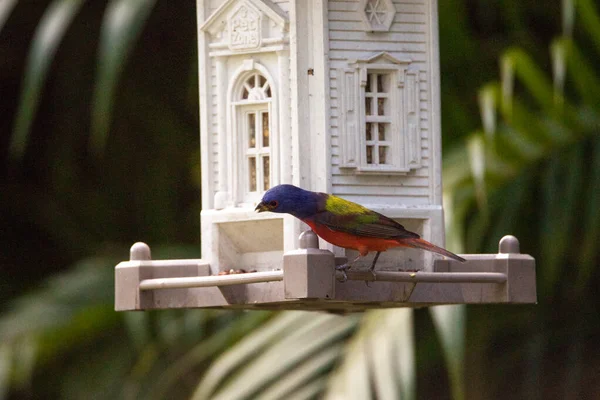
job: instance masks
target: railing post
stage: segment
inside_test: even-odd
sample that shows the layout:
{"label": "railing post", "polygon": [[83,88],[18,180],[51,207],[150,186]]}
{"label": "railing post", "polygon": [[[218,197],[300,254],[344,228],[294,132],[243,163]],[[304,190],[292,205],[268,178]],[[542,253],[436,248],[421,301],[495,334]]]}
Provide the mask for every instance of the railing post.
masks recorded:
{"label": "railing post", "polygon": [[512,303],[537,303],[535,264],[535,259],[528,255],[520,253],[520,247],[518,239],[511,235],[506,235],[499,241],[499,253],[497,257],[498,264],[508,277],[506,287],[507,302]]}
{"label": "railing post", "polygon": [[149,246],[141,241],[133,245],[130,250],[130,260],[118,264],[115,269],[115,310],[119,311],[138,310],[142,310],[153,306],[153,292],[140,292],[139,285],[142,280],[151,278],[153,274],[152,267],[140,265],[145,261],[151,261],[151,254]]}
{"label": "railing post", "polygon": [[285,253],[283,259],[284,283],[284,291],[286,299],[331,299],[335,298],[335,257],[330,251],[318,249],[318,239],[315,233],[311,230],[303,232],[300,236],[300,249]]}

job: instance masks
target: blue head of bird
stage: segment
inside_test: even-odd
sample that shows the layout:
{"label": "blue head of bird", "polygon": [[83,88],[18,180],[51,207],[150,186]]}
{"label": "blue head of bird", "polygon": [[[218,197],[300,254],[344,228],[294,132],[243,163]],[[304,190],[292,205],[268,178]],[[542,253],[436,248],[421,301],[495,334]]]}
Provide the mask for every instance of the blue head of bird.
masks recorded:
{"label": "blue head of bird", "polygon": [[314,214],[318,211],[318,206],[320,197],[319,194],[302,189],[293,185],[286,184],[282,184],[269,189],[264,195],[261,201],[257,206],[255,210],[259,212],[269,211],[279,213],[287,213],[301,219],[305,218]]}

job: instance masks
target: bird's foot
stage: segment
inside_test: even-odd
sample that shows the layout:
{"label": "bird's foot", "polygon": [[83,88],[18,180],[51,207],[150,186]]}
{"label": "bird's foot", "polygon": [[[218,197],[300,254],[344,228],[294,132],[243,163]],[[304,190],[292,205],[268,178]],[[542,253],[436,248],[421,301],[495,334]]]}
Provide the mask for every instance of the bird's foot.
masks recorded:
{"label": "bird's foot", "polygon": [[371,282],[369,281],[376,281],[376,275],[373,269],[374,268],[369,268],[368,271],[372,276],[372,280],[367,280],[365,280],[365,283],[367,287],[370,287],[369,283]]}
{"label": "bird's foot", "polygon": [[336,271],[340,271],[342,272],[343,278],[337,280],[343,283],[347,281],[348,279],[346,271],[350,269],[350,265],[346,264],[344,264],[335,267]]}
{"label": "bird's foot", "polygon": [[[381,251],[378,251],[375,256],[371,265],[369,269],[369,271],[371,274],[373,279],[371,280],[375,281],[376,280],[376,276],[374,272],[374,269],[378,259],[381,253]],[[364,280],[368,288],[369,286],[369,281]]]}

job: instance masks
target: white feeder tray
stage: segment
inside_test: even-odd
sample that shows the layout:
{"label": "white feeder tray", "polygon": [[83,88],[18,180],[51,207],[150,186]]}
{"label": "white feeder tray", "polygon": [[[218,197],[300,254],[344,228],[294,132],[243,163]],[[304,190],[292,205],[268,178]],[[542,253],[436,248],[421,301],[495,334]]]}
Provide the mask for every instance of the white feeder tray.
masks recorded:
{"label": "white feeder tray", "polygon": [[335,266],[346,262],[346,258],[336,257],[330,251],[319,249],[316,235],[310,230],[300,236],[300,249],[285,253],[279,270],[218,275],[210,275],[209,264],[201,259],[179,260],[151,260],[149,245],[140,242],[132,245],[130,259],[117,265],[115,271],[115,307],[116,311],[163,309],[201,308],[291,310],[314,310],[338,312],[352,312],[378,308],[413,307],[448,304],[479,304],[504,303],[519,304],[536,303],[535,259],[519,252],[519,241],[513,236],[506,236],[499,242],[499,254],[474,254],[460,255],[468,261],[463,263],[445,259],[434,260],[433,272],[417,271],[375,271],[374,275],[367,271],[350,269],[347,273],[348,280],[341,283],[342,273],[335,270]]}

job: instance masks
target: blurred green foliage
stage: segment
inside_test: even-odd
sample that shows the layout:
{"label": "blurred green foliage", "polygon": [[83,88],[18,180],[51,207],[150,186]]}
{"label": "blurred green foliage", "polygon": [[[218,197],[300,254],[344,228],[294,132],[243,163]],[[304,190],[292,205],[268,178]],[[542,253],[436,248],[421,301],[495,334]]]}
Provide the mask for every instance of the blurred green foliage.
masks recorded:
{"label": "blurred green foliage", "polygon": [[[499,236],[509,231],[520,238],[522,251],[532,254],[537,260],[538,305],[523,307],[480,307],[469,309],[466,354],[467,376],[471,375],[467,390],[475,398],[501,398],[509,387],[518,398],[539,399],[570,399],[600,397],[600,386],[595,381],[600,365],[596,357],[600,351],[596,338],[600,332],[600,307],[598,301],[600,282],[600,212],[600,102],[597,97],[600,79],[600,20],[598,5],[589,0],[564,1],[562,31],[546,47],[550,62],[545,68],[523,44],[505,49],[500,59],[500,79],[483,87],[479,92],[483,126],[468,137],[466,147],[453,151],[444,161],[444,181],[453,222],[448,228],[453,234],[463,236],[466,252],[495,250]],[[468,167],[459,160],[469,160]]]}
{"label": "blurred green foliage", "polygon": [[600,18],[592,0],[548,4],[530,1],[439,1],[445,194],[447,205],[449,241],[455,250],[496,252],[499,237],[509,232],[520,238],[522,251],[534,255],[538,262],[539,305],[472,307],[430,315],[426,310],[395,310],[348,317],[302,313],[224,312],[193,310],[175,312],[119,313],[113,312],[113,271],[132,243],[140,239],[152,244],[155,258],[198,257],[200,199],[195,1],[137,0],[5,0],[0,3],[0,247],[0,399],[79,398],[312,398],[350,396],[490,399],[494,398],[571,399],[599,397],[600,346],[594,338],[600,333],[598,301],[600,238],[600,100]]}

